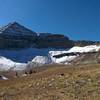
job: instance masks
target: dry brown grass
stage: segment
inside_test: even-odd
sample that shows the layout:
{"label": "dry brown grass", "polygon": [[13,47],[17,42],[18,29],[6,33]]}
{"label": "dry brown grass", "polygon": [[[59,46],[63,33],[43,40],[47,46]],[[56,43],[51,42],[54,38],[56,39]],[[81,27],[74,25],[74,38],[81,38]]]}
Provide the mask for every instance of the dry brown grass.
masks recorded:
{"label": "dry brown grass", "polygon": [[50,66],[46,69],[38,72],[35,74],[29,75],[31,76],[17,78],[5,81],[0,81],[0,100],[100,100],[100,65],[96,65],[95,63],[95,65],[69,66],[62,66],[64,65],[59,66],[55,65],[51,67]]}

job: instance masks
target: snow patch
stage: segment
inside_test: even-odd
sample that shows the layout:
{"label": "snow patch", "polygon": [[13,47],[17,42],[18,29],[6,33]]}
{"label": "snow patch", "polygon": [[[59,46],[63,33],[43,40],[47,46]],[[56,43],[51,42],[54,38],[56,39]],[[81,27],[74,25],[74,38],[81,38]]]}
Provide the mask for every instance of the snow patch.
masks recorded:
{"label": "snow patch", "polygon": [[67,50],[68,53],[75,52],[83,53],[86,52],[84,53],[89,52],[96,52],[100,50],[100,46],[94,45],[89,45],[91,46],[80,47],[76,46],[72,48],[68,51]]}
{"label": "snow patch", "polygon": [[100,51],[100,44],[99,46],[95,45],[91,45],[89,46],[81,47],[75,46],[69,49],[70,50],[58,51],[49,51],[49,55],[53,56],[58,55],[65,53],[84,53],[88,52],[86,53],[91,52],[95,52]]}
{"label": "snow patch", "polygon": [[0,80],[8,80],[8,78],[2,75],[0,75]]}
{"label": "snow patch", "polygon": [[66,64],[71,63],[69,62],[73,60],[77,57],[79,56],[77,55],[75,56],[64,56],[60,58],[51,57],[51,58],[54,63],[61,64]]}
{"label": "snow patch", "polygon": [[71,61],[75,59],[77,56],[78,58],[78,55],[70,56],[64,56],[59,58],[53,57],[59,55],[66,53],[66,54],[69,53],[82,53],[95,52],[100,51],[100,46],[94,45],[89,45],[91,46],[80,47],[76,46],[71,48],[72,49],[61,51],[49,51],[49,54],[51,58],[54,63],[58,63],[59,64],[60,63],[67,64]]}
{"label": "snow patch", "polygon": [[43,56],[37,56],[31,61],[34,63],[45,65],[43,64],[49,64],[53,61],[49,58],[51,57]]}
{"label": "snow patch", "polygon": [[0,50],[0,56],[3,56],[12,60],[16,62],[24,63],[28,63],[27,62],[32,60],[34,57],[39,56],[48,56],[48,52],[54,50],[52,51],[56,51],[59,49],[47,48],[40,49],[36,48],[26,48],[26,49],[12,50]]}
{"label": "snow patch", "polygon": [[27,67],[24,66],[27,64],[23,63],[18,63],[6,58],[1,56],[0,59],[0,71],[4,71],[13,70],[23,70]]}

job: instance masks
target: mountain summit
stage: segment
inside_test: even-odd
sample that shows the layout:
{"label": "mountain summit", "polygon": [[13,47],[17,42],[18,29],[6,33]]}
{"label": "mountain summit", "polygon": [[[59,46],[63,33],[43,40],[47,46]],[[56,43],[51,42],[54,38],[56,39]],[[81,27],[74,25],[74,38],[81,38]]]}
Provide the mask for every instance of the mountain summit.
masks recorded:
{"label": "mountain summit", "polygon": [[29,29],[23,26],[16,22],[12,22],[14,23],[9,23],[9,24],[0,28],[0,49],[6,49],[15,48],[19,48],[32,47],[33,46],[35,41],[36,41],[37,37],[37,33],[36,33]]}
{"label": "mountain summit", "polygon": [[12,22],[14,23],[9,23],[9,24],[5,26],[0,28],[0,33],[1,35],[5,35],[18,36],[36,36],[37,34],[29,29],[23,26],[16,22]]}

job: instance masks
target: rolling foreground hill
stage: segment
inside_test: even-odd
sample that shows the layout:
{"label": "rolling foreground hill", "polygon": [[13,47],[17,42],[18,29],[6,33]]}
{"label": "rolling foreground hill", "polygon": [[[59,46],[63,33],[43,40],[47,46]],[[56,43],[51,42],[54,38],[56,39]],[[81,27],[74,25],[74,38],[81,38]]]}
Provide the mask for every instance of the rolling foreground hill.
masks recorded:
{"label": "rolling foreground hill", "polygon": [[33,69],[37,72],[25,77],[21,77],[9,80],[4,81],[0,81],[0,100],[100,100],[100,64],[90,64],[86,65],[69,66],[59,65],[54,65],[37,69]]}

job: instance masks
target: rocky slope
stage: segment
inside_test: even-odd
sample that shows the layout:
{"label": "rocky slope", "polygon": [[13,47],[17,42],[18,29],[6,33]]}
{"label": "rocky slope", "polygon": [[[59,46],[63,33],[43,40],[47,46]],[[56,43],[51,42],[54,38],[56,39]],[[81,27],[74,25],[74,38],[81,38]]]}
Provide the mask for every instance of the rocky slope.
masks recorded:
{"label": "rocky slope", "polygon": [[95,64],[100,64],[100,52],[90,52],[92,53],[87,53],[81,54],[75,59],[71,62],[72,64],[77,65],[82,65]]}

